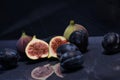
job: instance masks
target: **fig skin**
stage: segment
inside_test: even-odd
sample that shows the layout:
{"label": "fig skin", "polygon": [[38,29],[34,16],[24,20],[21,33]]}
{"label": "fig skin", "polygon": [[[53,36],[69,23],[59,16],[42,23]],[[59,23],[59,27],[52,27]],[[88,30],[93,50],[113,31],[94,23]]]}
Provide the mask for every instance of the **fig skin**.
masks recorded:
{"label": "fig skin", "polygon": [[8,48],[5,48],[1,50],[0,53],[0,64],[1,64],[3,68],[8,69],[14,68],[18,65],[19,55],[16,50]]}
{"label": "fig skin", "polygon": [[103,49],[104,47],[105,52],[110,54],[113,53],[120,52],[120,35],[118,33],[112,32],[110,32],[106,34],[103,36],[102,45]]}
{"label": "fig skin", "polygon": [[49,53],[49,47],[48,43],[40,39],[36,38],[35,34],[32,39],[27,45],[25,49],[25,52],[28,58],[32,60],[37,60],[38,59],[47,57]]}
{"label": "fig skin", "polygon": [[85,53],[87,51],[88,43],[88,33],[87,32],[83,30],[78,30],[80,31],[74,31],[70,36],[69,41],[77,46],[82,53]]}
{"label": "fig skin", "polygon": [[[16,46],[17,50],[21,53],[25,53],[25,49],[27,45],[32,39],[32,37],[28,35],[24,32],[23,32],[21,36],[18,40],[16,44]],[[22,56],[22,55],[21,54],[21,56]]]}
{"label": "fig skin", "polygon": [[84,61],[84,59],[82,53],[79,51],[69,51],[65,53],[60,57],[60,63],[62,68],[66,70],[70,70],[71,71],[76,70],[81,68]]}
{"label": "fig skin", "polygon": [[57,56],[60,58],[62,54],[66,53],[64,52],[73,51],[78,51],[79,49],[76,45],[72,43],[67,43],[69,44],[64,44],[58,47],[57,50]]}

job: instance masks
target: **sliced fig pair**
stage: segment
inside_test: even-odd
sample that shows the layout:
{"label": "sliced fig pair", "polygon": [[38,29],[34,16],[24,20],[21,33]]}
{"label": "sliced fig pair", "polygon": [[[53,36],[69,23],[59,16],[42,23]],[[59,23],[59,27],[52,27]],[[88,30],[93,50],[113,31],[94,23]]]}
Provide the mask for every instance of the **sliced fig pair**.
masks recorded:
{"label": "sliced fig pair", "polygon": [[51,57],[57,58],[57,56],[56,49],[61,45],[67,43],[67,40],[62,36],[56,36],[51,39],[49,43],[49,44],[46,42],[40,39],[38,39],[34,36],[32,40],[30,41],[26,47],[25,51],[28,58],[33,59],[31,60],[36,60],[40,58],[45,58],[46,57],[50,58]]}
{"label": "sliced fig pair", "polygon": [[47,65],[37,67],[32,70],[31,75],[32,78],[41,80],[45,80],[49,77],[54,73],[58,76],[58,77],[63,78],[63,76],[60,69],[60,64],[58,63],[53,66],[49,64],[45,64]]}

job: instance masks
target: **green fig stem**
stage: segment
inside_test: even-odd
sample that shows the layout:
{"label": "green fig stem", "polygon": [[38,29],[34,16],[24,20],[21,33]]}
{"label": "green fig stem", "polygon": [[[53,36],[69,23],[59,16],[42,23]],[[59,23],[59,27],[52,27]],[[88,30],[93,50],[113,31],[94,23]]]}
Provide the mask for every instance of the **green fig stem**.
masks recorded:
{"label": "green fig stem", "polygon": [[26,36],[26,33],[24,32],[22,32],[22,36]]}
{"label": "green fig stem", "polygon": [[74,24],[74,20],[70,20],[70,25],[73,26]]}
{"label": "green fig stem", "polygon": [[36,35],[35,36],[34,34],[33,39],[36,39]]}

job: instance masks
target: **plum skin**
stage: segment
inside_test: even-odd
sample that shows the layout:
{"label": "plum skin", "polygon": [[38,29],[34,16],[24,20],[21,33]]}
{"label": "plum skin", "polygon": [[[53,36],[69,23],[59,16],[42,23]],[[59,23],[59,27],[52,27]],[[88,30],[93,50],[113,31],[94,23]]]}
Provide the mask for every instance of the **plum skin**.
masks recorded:
{"label": "plum skin", "polygon": [[63,54],[68,51],[78,51],[79,49],[77,46],[71,43],[67,43],[69,44],[64,44],[58,47],[57,50],[57,56],[60,58],[62,54]]}
{"label": "plum skin", "polygon": [[2,49],[0,52],[0,63],[2,66],[2,67],[7,69],[16,67],[18,65],[19,55],[16,50],[8,48],[4,48],[6,49]]}
{"label": "plum skin", "polygon": [[87,51],[88,43],[88,33],[86,31],[82,30],[77,30],[79,31],[74,31],[70,36],[69,41],[77,46],[82,53],[83,51],[83,53]]}

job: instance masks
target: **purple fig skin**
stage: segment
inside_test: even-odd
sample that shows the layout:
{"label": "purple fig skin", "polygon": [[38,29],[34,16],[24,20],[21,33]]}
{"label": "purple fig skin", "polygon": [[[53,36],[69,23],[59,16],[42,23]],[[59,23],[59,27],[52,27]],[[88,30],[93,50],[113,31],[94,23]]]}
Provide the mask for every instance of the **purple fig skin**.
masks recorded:
{"label": "purple fig skin", "polygon": [[25,32],[23,32],[21,36],[17,42],[16,45],[18,51],[24,53],[25,53],[25,49],[27,45],[32,39],[32,37],[28,35],[27,36]]}

